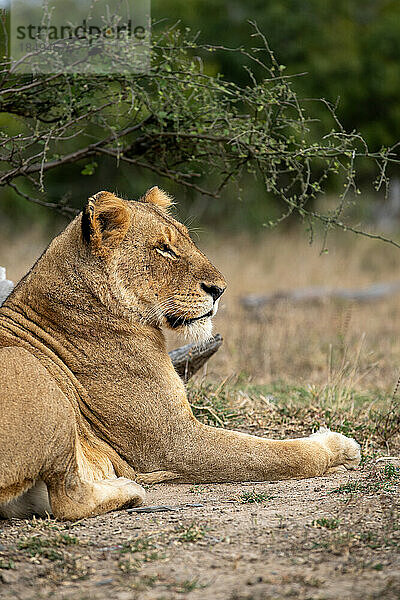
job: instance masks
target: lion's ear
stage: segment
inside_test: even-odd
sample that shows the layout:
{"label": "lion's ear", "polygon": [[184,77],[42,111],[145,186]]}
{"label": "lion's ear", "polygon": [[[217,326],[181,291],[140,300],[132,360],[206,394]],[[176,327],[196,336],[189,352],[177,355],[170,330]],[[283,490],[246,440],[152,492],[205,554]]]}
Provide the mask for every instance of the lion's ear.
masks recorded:
{"label": "lion's ear", "polygon": [[153,204],[161,208],[168,209],[173,203],[172,198],[165,192],[156,186],[154,186],[146,192],[142,200],[142,201]]}
{"label": "lion's ear", "polygon": [[82,235],[84,240],[91,245],[94,252],[105,256],[112,250],[118,247],[124,238],[130,226],[130,212],[126,202],[109,192],[101,191],[90,198],[82,213]]}

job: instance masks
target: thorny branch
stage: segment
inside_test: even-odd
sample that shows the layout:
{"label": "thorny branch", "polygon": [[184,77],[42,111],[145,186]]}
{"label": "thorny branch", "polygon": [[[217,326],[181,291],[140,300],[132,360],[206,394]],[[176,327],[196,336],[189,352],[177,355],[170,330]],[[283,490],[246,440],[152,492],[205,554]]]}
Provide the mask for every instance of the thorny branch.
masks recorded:
{"label": "thorny branch", "polygon": [[[57,73],[50,75],[19,75],[5,58],[0,67],[0,111],[9,117],[0,130],[0,187],[9,188],[26,200],[54,209],[72,217],[81,208],[65,198],[48,197],[47,175],[69,165],[95,172],[94,158],[131,165],[135,169],[149,170],[194,191],[218,199],[226,186],[235,184],[237,195],[244,177],[252,176],[264,182],[266,198],[273,196],[286,205],[280,217],[266,224],[273,226],[295,213],[308,222],[311,233],[315,222],[320,221],[327,233],[334,228],[345,229],[399,246],[397,241],[346,224],[342,214],[358,192],[356,174],[358,161],[368,159],[374,163],[377,173],[375,189],[387,187],[387,170],[389,165],[400,163],[398,145],[371,153],[359,132],[345,132],[336,113],[336,107],[324,99],[320,100],[332,118],[332,130],[315,142],[314,121],[308,111],[311,99],[300,99],[292,87],[293,76],[286,76],[261,31],[252,23],[254,44],[252,48],[230,48],[200,44],[197,39],[172,27],[152,38],[152,65],[146,72],[104,76]],[[203,57],[216,52],[239,52],[247,62],[248,85],[241,86],[204,72]],[[331,177],[342,177],[343,191],[333,209],[324,213],[316,210],[314,200],[325,193]],[[253,68],[264,73],[264,79],[256,78]]]}

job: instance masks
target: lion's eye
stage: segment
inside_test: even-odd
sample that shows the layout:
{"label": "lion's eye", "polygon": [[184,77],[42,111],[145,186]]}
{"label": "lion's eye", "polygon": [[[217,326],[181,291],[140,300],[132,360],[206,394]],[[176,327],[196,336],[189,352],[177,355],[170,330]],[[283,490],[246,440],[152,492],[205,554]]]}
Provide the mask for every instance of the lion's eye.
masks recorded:
{"label": "lion's eye", "polygon": [[156,248],[157,252],[158,252],[164,256],[175,259],[178,258],[177,254],[166,244],[161,244],[160,246]]}

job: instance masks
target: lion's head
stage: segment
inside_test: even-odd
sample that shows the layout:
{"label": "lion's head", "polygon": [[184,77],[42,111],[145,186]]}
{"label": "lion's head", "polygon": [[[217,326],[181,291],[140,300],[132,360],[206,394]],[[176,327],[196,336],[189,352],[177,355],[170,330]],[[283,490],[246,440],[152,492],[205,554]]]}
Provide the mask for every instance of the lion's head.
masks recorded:
{"label": "lion's head", "polygon": [[93,265],[107,280],[107,285],[111,289],[113,301],[118,303],[122,310],[145,323],[159,327],[163,326],[183,332],[190,337],[201,341],[210,337],[212,328],[211,319],[217,311],[219,299],[226,286],[223,277],[191,240],[187,229],[169,214],[171,199],[160,188],[154,187],[138,201],[123,200],[108,192],[99,192],[90,199],[81,216],[82,241]]}

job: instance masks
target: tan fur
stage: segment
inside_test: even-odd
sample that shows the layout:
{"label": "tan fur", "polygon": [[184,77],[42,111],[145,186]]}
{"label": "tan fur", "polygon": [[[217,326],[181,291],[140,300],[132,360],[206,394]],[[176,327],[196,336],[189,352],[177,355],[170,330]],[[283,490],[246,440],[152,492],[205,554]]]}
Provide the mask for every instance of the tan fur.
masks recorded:
{"label": "tan fur", "polygon": [[145,196],[143,197],[143,201],[146,202],[151,203],[162,208],[169,208],[173,204],[173,200],[167,193],[156,186],[154,186],[146,192]]}
{"label": "tan fur", "polygon": [[[92,247],[94,251],[103,256],[106,256],[121,243],[129,228],[130,224],[130,213],[125,203],[114,195],[108,192],[103,191],[97,193],[94,197],[90,198],[87,207],[91,223],[92,231]],[[108,228],[102,232],[101,219],[106,219],[108,223]]]}
{"label": "tan fur", "polygon": [[52,512],[59,518],[76,519],[143,502],[145,490],[132,480],[147,483],[169,480],[199,482],[284,479],[316,476],[357,465],[360,457],[358,444],[345,436],[325,430],[304,439],[278,441],[205,426],[193,417],[183,384],[174,369],[167,352],[162,328],[168,326],[203,341],[211,332],[211,318],[219,307],[215,292],[226,287],[222,276],[192,242],[185,227],[168,214],[169,197],[154,187],[139,201],[129,202],[103,191],[91,197],[84,211],[54,241],[0,309],[0,513],[7,517],[46,512],[49,508],[42,482],[46,483]]}

